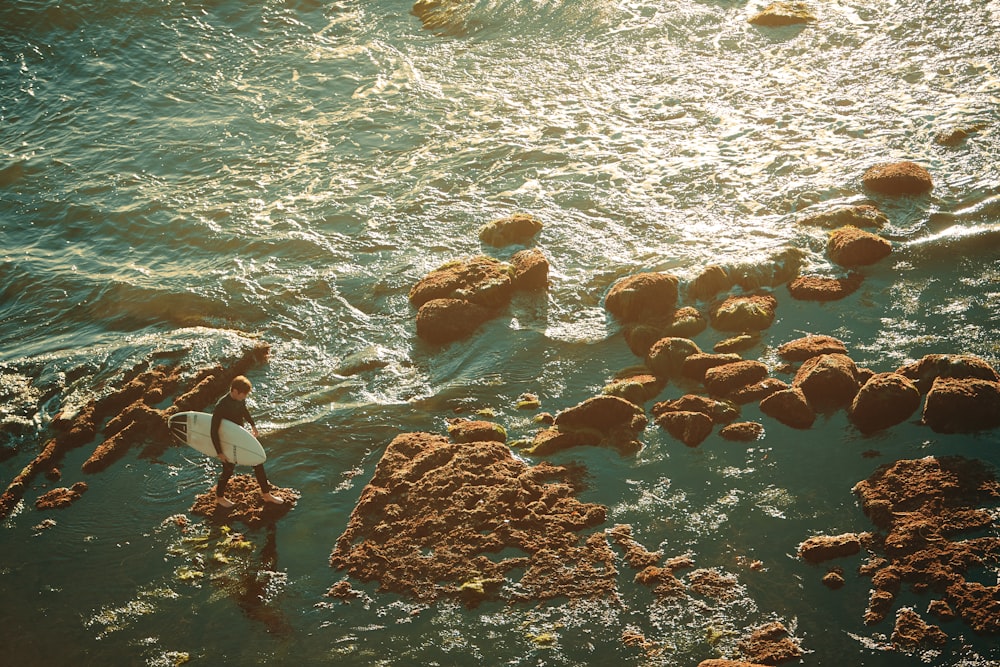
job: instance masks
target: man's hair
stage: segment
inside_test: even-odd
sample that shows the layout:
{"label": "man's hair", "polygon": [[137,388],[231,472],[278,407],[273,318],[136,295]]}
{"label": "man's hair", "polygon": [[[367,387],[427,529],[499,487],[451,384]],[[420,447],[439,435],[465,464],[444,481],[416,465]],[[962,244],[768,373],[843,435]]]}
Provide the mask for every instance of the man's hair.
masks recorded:
{"label": "man's hair", "polygon": [[231,390],[235,390],[241,393],[248,393],[252,387],[251,382],[244,376],[241,375],[234,378],[231,383]]}

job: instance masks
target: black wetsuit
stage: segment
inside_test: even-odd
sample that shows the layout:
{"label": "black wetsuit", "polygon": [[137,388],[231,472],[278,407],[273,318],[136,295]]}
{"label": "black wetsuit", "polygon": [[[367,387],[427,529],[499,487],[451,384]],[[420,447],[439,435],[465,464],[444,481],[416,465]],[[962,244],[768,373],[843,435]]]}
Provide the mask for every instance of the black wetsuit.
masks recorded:
{"label": "black wetsuit", "polygon": [[[213,411],[210,433],[217,453],[221,453],[221,443],[219,437],[219,428],[223,418],[242,426],[247,422],[254,428],[255,424],[246,406],[245,401],[239,401],[226,394],[216,405]],[[235,468],[235,464],[231,461],[223,463],[223,468],[217,483],[216,493],[217,497],[223,497],[227,486]],[[262,493],[267,493],[271,490],[263,465],[263,464],[254,466],[254,472]]]}

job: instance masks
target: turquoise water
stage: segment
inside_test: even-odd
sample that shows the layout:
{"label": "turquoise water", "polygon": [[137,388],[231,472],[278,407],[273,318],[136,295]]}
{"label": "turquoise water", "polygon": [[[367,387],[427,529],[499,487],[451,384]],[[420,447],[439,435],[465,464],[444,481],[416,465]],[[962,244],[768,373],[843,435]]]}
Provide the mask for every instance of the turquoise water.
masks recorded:
{"label": "turquoise water", "polygon": [[[33,498],[56,484],[39,477],[2,530],[0,638],[9,661],[30,664],[221,664],[259,663],[580,665],[602,663],[685,665],[732,651],[738,632],[780,619],[809,651],[804,664],[912,665],[917,658],[880,650],[892,624],[862,625],[869,584],[845,558],[848,586],[833,593],[819,582],[825,571],[795,559],[797,543],[814,534],[871,529],[849,490],[883,462],[958,453],[1000,466],[1000,433],[941,436],[913,422],[865,439],[837,412],[805,432],[788,429],[745,405],[742,418],[763,420],[767,436],[749,448],[713,437],[691,450],[651,425],[635,457],[594,449],[563,452],[551,460],[583,463],[591,476],[582,499],[609,507],[609,523],[629,523],[642,544],[738,576],[740,597],[697,609],[654,602],[623,568],[621,605],[420,606],[354,582],[368,597],[345,605],[322,596],[341,577],[326,561],[385,445],[400,431],[440,431],[455,413],[491,408],[514,439],[535,430],[515,398],[532,391],[553,414],[596,394],[614,373],[637,362],[602,305],[607,290],[619,277],[656,269],[690,280],[708,264],[763,265],[788,247],[804,250],[808,272],[829,272],[824,230],[798,225],[797,217],[841,204],[875,202],[887,216],[894,254],[868,270],[862,289],[841,302],[797,303],[779,286],[777,321],[748,355],[778,367],[775,346],[809,332],[839,337],[859,364],[883,372],[932,352],[967,352],[1000,366],[1000,139],[997,2],[816,3],[817,22],[804,28],[760,29],[746,21],[763,3],[546,0],[458,2],[450,24],[426,30],[407,2],[170,0],[69,2],[10,0],[0,9],[0,369],[5,449],[0,468],[5,486],[35,455],[55,414],[105,392],[124,370],[155,357],[207,364],[255,337],[272,344],[272,361],[253,370],[251,406],[262,426],[272,481],[303,493],[297,508],[270,530],[246,532],[254,547],[210,568],[216,580],[185,578],[224,535],[186,542],[171,520],[214,482],[216,467],[175,447],[153,463],[133,452],[103,473],[79,472],[90,446],[69,453],[58,486],[86,480],[91,489],[69,510],[37,512]],[[481,247],[479,226],[518,211],[531,212],[546,225],[535,241],[552,263],[548,292],[522,298],[467,341],[439,349],[417,341],[407,291],[425,273],[453,258],[485,253],[505,260],[516,250]],[[930,196],[869,200],[860,177],[873,164],[907,159],[925,165],[935,180]],[[953,622],[946,649],[922,656],[929,665],[984,664],[1000,659],[996,642]],[[624,630],[636,630],[665,647],[656,658],[621,645]],[[934,136],[956,128],[976,128],[957,146],[940,145]],[[903,591],[897,604],[925,611],[930,598]],[[704,350],[725,336],[709,330],[695,339]],[[685,393],[671,384],[658,401]]]}

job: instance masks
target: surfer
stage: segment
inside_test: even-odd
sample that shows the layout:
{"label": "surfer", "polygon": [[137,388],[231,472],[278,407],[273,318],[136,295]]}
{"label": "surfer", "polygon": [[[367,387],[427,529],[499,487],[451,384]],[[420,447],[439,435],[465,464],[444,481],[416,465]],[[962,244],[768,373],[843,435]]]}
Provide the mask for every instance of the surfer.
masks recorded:
{"label": "surfer", "polygon": [[[252,388],[250,381],[246,377],[241,375],[232,380],[229,393],[221,398],[215,407],[212,416],[210,435],[218,457],[222,461],[223,467],[217,483],[216,494],[216,504],[224,508],[232,508],[235,504],[224,496],[226,488],[235,468],[235,464],[228,459],[222,451],[219,430],[223,418],[242,426],[249,422],[254,437],[259,437],[257,428],[245,402]],[[281,505],[284,501],[281,497],[273,495],[262,463],[253,467],[263,501]]]}

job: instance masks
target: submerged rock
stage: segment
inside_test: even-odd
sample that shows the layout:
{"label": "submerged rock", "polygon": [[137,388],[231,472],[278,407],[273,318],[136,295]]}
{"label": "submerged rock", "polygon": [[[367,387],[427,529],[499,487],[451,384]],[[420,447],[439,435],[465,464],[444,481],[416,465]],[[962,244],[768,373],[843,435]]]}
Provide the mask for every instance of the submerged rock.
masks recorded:
{"label": "submerged rock", "polygon": [[858,227],[881,227],[889,223],[889,219],[876,206],[868,204],[854,205],[838,206],[826,211],[806,215],[798,219],[798,224],[831,228],[835,228],[850,225]]}
{"label": "submerged rock", "polygon": [[933,182],[930,174],[924,167],[909,161],[881,164],[869,168],[862,177],[863,186],[875,192],[890,195],[918,195],[928,192],[933,189]]}

